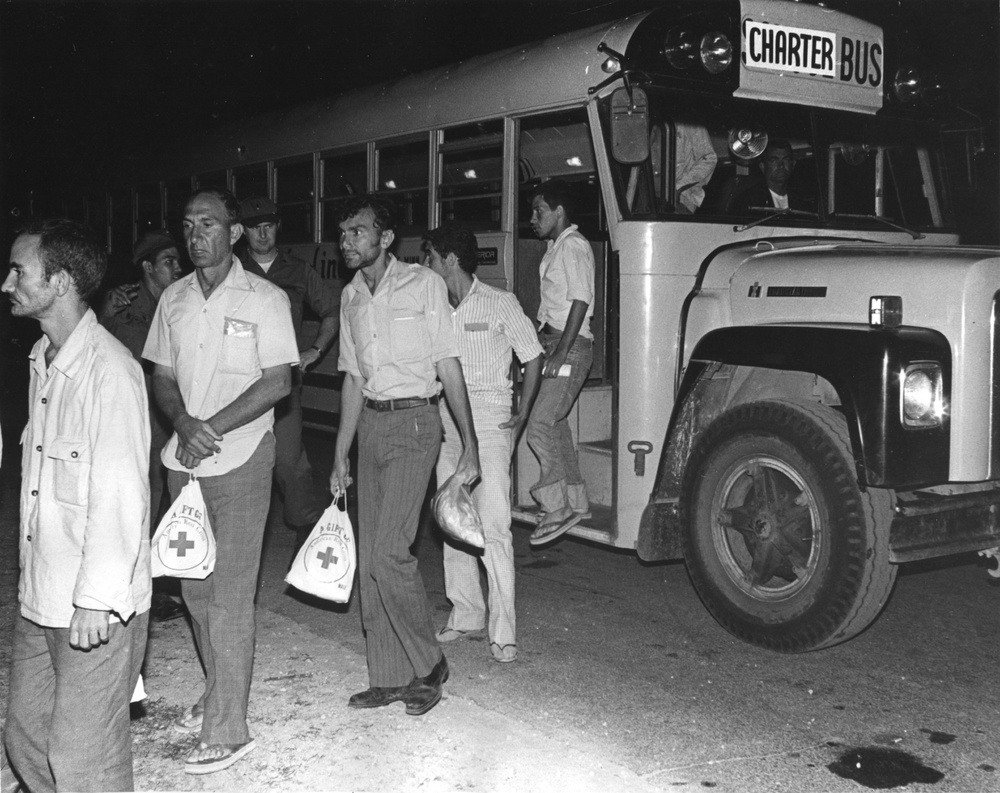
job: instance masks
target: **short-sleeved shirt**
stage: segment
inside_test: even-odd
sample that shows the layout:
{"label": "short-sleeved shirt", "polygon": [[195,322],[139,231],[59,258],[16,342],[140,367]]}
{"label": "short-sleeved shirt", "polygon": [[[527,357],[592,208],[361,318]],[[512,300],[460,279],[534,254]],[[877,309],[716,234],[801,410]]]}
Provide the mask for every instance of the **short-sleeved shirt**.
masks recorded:
{"label": "short-sleeved shirt", "polygon": [[386,271],[373,296],[360,270],[344,289],[341,298],[341,328],[339,370],[364,379],[362,394],[376,400],[431,397],[440,393],[441,385],[437,379],[435,364],[442,359],[460,356],[452,325],[446,286],[442,278],[424,266],[400,262],[390,254]]}
{"label": "short-sleeved shirt", "polygon": [[[299,363],[299,355],[287,297],[284,291],[263,279],[246,272],[236,256],[226,277],[206,299],[194,272],[180,279],[165,290],[159,302],[143,356],[154,363],[172,368],[188,415],[206,421],[236,399],[262,377],[262,370],[279,365]],[[221,476],[248,461],[264,434],[273,427],[273,408],[260,416],[228,432],[219,444],[220,452],[201,461],[194,471],[199,476]],[[176,458],[178,439],[175,432],[161,454],[164,465],[174,470],[187,471]]]}
{"label": "short-sleeved shirt", "polygon": [[472,287],[452,313],[463,372],[471,404],[493,405],[510,407],[512,394],[510,375],[513,350],[522,363],[529,361],[544,353],[533,326],[513,294],[484,283],[474,276]]}
{"label": "short-sleeved shirt", "polygon": [[593,316],[595,287],[595,262],[591,246],[575,225],[570,225],[554,241],[548,240],[546,252],[540,264],[540,303],[537,318],[540,325],[546,324],[560,331],[565,329],[573,300],[579,300],[586,303],[588,307],[579,334],[582,338],[593,339],[589,320]]}
{"label": "short-sleeved shirt", "polygon": [[301,332],[305,304],[321,318],[339,317],[339,307],[337,298],[329,284],[325,283],[316,270],[301,259],[279,251],[276,258],[266,272],[249,254],[243,268],[248,272],[258,276],[284,289],[289,298],[293,324],[296,333]]}
{"label": "short-sleeved shirt", "polygon": [[44,360],[51,343],[45,336],[32,348],[28,422],[22,437],[22,481],[20,503],[20,614],[40,626],[68,628],[76,607],[113,612],[112,619],[128,620],[133,614],[148,610],[151,599],[148,474],[150,435],[146,390],[142,370],[126,348],[100,325],[92,310],[88,310],[48,366]]}

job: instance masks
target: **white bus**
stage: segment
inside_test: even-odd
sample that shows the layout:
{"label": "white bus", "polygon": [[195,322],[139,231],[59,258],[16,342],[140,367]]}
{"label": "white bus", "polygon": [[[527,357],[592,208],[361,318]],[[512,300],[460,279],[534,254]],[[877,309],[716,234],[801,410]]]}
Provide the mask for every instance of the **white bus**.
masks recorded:
{"label": "white bus", "polygon": [[[590,239],[597,260],[594,366],[571,418],[594,514],[571,533],[599,544],[633,550],[645,561],[684,558],[703,603],[725,628],[748,642],[790,653],[827,647],[857,634],[875,618],[888,597],[900,562],[1000,545],[1000,340],[994,337],[1000,276],[996,251],[959,247],[953,221],[960,182],[944,166],[949,145],[961,143],[926,105],[936,93],[896,56],[881,27],[819,6],[785,0],[734,0],[717,3],[671,1],[645,13],[198,135],[191,145],[141,161],[129,182],[112,190],[108,213],[112,243],[127,246],[147,227],[177,227],[184,200],[196,186],[224,185],[241,197],[266,192],[280,205],[283,247],[312,262],[334,289],[342,285],[335,209],[343,197],[368,191],[394,198],[403,218],[396,255],[416,261],[423,231],[446,222],[475,230],[481,247],[480,278],[515,291],[529,317],[538,309],[538,265],[545,247],[529,230],[530,196],[540,182],[559,177],[578,190],[580,230]],[[767,141],[785,141],[794,158],[787,209],[754,205]],[[334,350],[305,381],[306,420],[315,427],[336,428],[339,380]],[[538,464],[523,442],[516,455],[515,518],[538,520],[529,492]]]}

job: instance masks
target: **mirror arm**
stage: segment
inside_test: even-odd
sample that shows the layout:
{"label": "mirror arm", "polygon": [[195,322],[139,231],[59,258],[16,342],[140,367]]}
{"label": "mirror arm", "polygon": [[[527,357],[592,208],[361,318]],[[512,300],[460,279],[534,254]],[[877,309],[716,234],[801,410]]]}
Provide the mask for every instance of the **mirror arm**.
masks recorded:
{"label": "mirror arm", "polygon": [[603,41],[598,44],[597,49],[598,53],[605,53],[617,60],[621,68],[619,71],[612,74],[596,86],[588,88],[588,97],[602,90],[620,77],[623,81],[629,96],[631,106],[633,110],[635,109],[632,88],[629,75],[630,73],[625,61],[625,57],[613,49],[608,46]]}

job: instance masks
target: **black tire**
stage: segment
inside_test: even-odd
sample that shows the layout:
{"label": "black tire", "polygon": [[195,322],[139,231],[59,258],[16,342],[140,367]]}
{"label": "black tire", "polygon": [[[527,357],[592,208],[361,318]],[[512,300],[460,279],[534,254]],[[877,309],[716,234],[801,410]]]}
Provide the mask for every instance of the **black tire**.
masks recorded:
{"label": "black tire", "polygon": [[803,652],[831,646],[857,635],[875,619],[891,592],[897,568],[889,562],[889,530],[892,514],[891,496],[884,489],[859,490],[845,421],[840,414],[824,405],[774,401],[741,404],[713,422],[695,444],[683,477],[681,502],[685,558],[690,577],[704,604],[722,626],[744,641],[780,652]]}

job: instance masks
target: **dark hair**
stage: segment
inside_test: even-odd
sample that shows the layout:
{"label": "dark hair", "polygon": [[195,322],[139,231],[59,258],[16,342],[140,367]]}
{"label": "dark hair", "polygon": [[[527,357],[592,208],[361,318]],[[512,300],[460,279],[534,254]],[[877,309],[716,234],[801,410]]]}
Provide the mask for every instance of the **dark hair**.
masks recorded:
{"label": "dark hair", "polygon": [[59,271],[66,271],[72,280],[78,295],[82,300],[87,300],[98,290],[107,268],[107,257],[105,249],[98,243],[92,229],[79,222],[62,218],[32,219],[19,231],[19,235],[37,236],[39,240],[39,256],[44,268],[44,275],[47,281]]}
{"label": "dark hair", "polygon": [[218,187],[209,187],[200,188],[192,193],[185,204],[185,210],[199,195],[207,195],[212,196],[219,200],[224,206],[230,228],[234,225],[241,222],[242,217],[239,202],[233,193],[227,189]]}
{"label": "dark hair", "polygon": [[532,200],[536,197],[541,197],[553,211],[559,206],[563,207],[567,222],[571,222],[575,214],[576,204],[575,193],[567,182],[557,179],[553,179],[539,185],[532,194]]}
{"label": "dark hair", "polygon": [[397,214],[395,204],[389,199],[373,194],[365,194],[344,199],[339,205],[337,213],[337,223],[345,222],[365,210],[371,210],[374,216],[374,227],[378,232],[395,231]]}
{"label": "dark hair", "polygon": [[786,139],[771,139],[765,147],[764,154],[771,149],[784,149],[794,154],[794,150],[790,142]]}
{"label": "dark hair", "polygon": [[441,226],[426,233],[423,239],[431,244],[436,251],[443,259],[453,252],[457,258],[461,269],[470,274],[474,273],[478,265],[478,245],[476,237],[471,231],[450,226]]}

